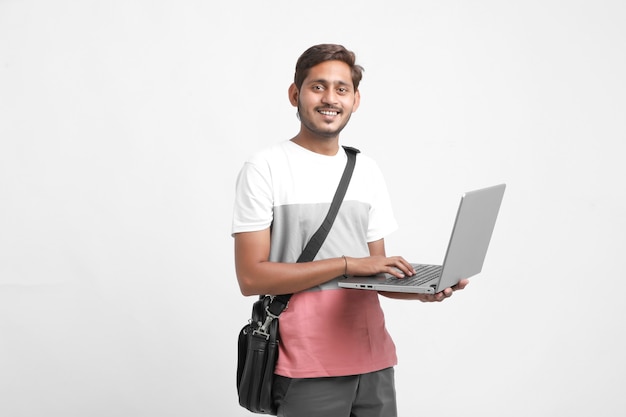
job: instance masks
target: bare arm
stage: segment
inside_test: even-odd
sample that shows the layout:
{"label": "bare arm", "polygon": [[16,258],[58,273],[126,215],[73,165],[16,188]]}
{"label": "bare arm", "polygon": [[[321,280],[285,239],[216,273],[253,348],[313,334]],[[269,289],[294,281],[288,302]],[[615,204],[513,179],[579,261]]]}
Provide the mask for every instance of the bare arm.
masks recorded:
{"label": "bare arm", "polygon": [[260,231],[235,234],[235,263],[238,282],[243,295],[266,294],[288,294],[304,290],[328,281],[342,274],[344,270],[344,258],[337,258],[305,263],[278,263],[269,261],[270,245],[270,229]]}
{"label": "bare arm", "polygon": [[[387,257],[383,255],[375,255],[363,258],[341,257],[303,263],[282,263],[269,261],[270,245],[270,229],[260,231],[235,234],[235,263],[238,282],[243,295],[268,294],[285,294],[298,292],[326,282],[345,273],[356,275],[369,275],[384,272],[400,276],[413,273],[410,266],[402,257]],[[381,239],[382,248],[384,254],[384,243]]]}

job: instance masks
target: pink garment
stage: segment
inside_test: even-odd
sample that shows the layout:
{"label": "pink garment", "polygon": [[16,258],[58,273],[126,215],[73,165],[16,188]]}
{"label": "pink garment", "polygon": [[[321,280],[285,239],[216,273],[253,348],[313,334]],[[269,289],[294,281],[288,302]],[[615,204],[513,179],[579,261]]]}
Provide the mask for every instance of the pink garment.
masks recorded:
{"label": "pink garment", "polygon": [[281,338],[276,374],[293,378],[304,378],[354,375],[372,372],[397,365],[397,359],[395,346],[385,327],[384,315],[376,292],[345,289],[327,289],[300,293],[293,295],[288,307],[279,317],[279,326]]}

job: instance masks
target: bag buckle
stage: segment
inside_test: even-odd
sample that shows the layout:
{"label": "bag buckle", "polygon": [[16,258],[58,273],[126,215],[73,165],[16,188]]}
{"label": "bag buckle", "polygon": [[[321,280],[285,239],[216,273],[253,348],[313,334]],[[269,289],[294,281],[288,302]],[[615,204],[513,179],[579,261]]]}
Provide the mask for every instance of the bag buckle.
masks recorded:
{"label": "bag buckle", "polygon": [[270,336],[268,329],[274,319],[278,318],[278,316],[270,312],[269,307],[268,305],[265,309],[267,316],[264,323],[258,322],[258,323],[262,325],[253,331],[253,335],[257,335],[258,334],[265,337],[267,341],[268,340]]}

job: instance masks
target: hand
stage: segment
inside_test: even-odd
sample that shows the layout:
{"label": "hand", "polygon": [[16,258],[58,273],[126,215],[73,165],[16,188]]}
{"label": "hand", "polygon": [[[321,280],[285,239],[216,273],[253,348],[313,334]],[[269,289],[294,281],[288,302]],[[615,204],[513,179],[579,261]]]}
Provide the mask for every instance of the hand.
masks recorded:
{"label": "hand", "polygon": [[400,299],[408,299],[419,300],[423,302],[440,302],[452,296],[455,291],[461,290],[465,288],[469,283],[469,279],[463,279],[453,286],[437,293],[433,294],[416,294],[406,293],[384,292],[378,292],[382,295],[389,298]]}
{"label": "hand", "polygon": [[444,290],[434,294],[420,294],[424,296],[420,301],[427,302],[440,302],[452,296],[455,291],[464,289],[468,285],[469,281],[468,279],[463,279],[453,286],[449,288],[444,289]]}
{"label": "hand", "polygon": [[345,257],[347,275],[362,276],[367,276],[382,273],[388,273],[398,278],[402,278],[406,276],[411,276],[415,274],[415,271],[410,263],[400,256],[395,256],[389,257],[376,255],[363,258],[357,258]]}

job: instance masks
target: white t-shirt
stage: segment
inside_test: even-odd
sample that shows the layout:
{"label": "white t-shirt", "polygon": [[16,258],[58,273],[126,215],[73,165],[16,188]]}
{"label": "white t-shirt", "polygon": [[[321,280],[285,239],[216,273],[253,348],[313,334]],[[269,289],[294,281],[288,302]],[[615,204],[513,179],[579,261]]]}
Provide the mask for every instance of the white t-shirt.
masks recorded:
{"label": "white t-shirt", "polygon": [[[324,284],[292,296],[288,307],[279,318],[281,341],[276,374],[296,378],[350,375],[371,372],[395,365],[396,361],[395,347],[384,325],[384,317],[376,292],[341,289],[336,282],[339,277]],[[296,262],[304,247],[326,216],[348,158],[342,148],[335,156],[326,156],[309,151],[290,141],[284,141],[256,154],[245,163],[238,175],[232,227],[232,233],[257,231],[272,227],[270,262]],[[344,255],[352,257],[364,257],[369,255],[367,243],[382,239],[397,228],[384,179],[376,163],[371,158],[358,153],[355,169],[344,200],[331,230],[315,259],[335,258]]]}

